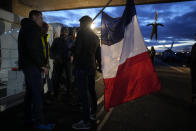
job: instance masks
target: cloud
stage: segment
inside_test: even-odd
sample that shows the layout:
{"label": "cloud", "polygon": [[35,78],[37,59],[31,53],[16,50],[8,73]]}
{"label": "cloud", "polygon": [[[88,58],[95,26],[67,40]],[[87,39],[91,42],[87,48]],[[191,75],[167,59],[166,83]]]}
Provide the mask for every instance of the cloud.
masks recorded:
{"label": "cloud", "polygon": [[62,23],[62,19],[63,20],[69,21],[68,20],[66,17],[58,16],[53,16],[47,15],[49,16],[44,15],[44,17],[43,17],[46,22],[51,23]]}
{"label": "cloud", "polygon": [[[158,31],[159,37],[161,39],[171,40],[171,38],[175,41],[180,41],[181,39],[186,40],[192,40],[193,42],[194,37],[195,32],[196,34],[196,10],[194,11],[193,11],[181,16],[177,16],[175,19],[169,20],[167,23],[166,22],[164,27],[160,27]],[[143,29],[145,28],[144,32],[145,36],[147,32],[149,33],[149,31],[146,30],[146,27],[143,27]]]}
{"label": "cloud", "polygon": [[[54,23],[58,21],[58,22],[68,26],[79,26],[79,20],[82,16],[87,15],[88,15],[92,18],[94,18],[99,11],[100,10],[102,9],[98,8],[92,8],[90,9],[79,9],[73,10],[57,11],[43,12],[44,20],[45,20],[50,23]],[[95,21],[96,25],[97,23],[98,25],[101,18],[100,17]]]}
{"label": "cloud", "polygon": [[[145,41],[148,46],[154,45],[167,44],[172,42],[173,41],[178,44],[182,44],[184,43],[188,44],[194,42],[193,37],[193,36],[196,32],[196,1],[192,1],[190,2],[177,2],[175,3],[157,4],[137,5],[136,7],[138,20],[141,28],[142,33],[144,37]],[[93,19],[97,13],[102,9],[100,8],[89,8],[87,9],[66,10],[64,11],[56,11],[44,12],[44,20],[45,20],[50,23],[58,22],[68,26],[79,26],[79,21],[78,21],[82,16],[87,15],[91,16]],[[163,23],[165,27],[159,27],[158,30],[158,41],[154,41],[149,40],[152,29],[152,27],[147,27],[146,25],[154,22],[155,12],[156,10],[158,13],[158,22]],[[124,6],[120,6],[116,7],[107,7],[104,11],[113,17],[117,17],[121,16],[124,10]],[[101,15],[95,20],[95,24],[100,27],[101,19]]]}
{"label": "cloud", "polygon": [[[176,3],[162,4],[158,4],[150,5],[146,8],[145,9],[146,5],[137,6],[137,14],[141,29],[143,35],[145,39],[145,41],[148,46],[157,45],[165,45],[170,44],[173,40],[176,44],[180,44],[180,46],[185,47],[185,46],[181,44],[185,44],[191,46],[194,42],[193,37],[194,39],[194,35],[196,32],[196,13],[195,5],[196,7],[196,3],[195,1],[193,2],[182,2]],[[146,24],[151,23],[154,21],[155,10],[157,10],[158,14],[159,14],[158,18],[158,22],[164,23],[164,27],[159,27],[158,30],[158,41],[153,40],[149,40],[152,29],[152,27],[147,27]],[[179,46],[178,49],[180,49]]]}

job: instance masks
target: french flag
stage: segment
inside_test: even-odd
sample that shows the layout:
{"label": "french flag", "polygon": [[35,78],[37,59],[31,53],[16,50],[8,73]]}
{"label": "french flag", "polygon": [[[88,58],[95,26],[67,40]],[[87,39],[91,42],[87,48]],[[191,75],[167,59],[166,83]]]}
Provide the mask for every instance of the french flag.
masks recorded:
{"label": "french flag", "polygon": [[139,27],[137,18],[136,13],[135,5],[133,0],[127,0],[126,7],[122,16],[118,18],[113,18],[105,13],[102,14],[101,31],[101,39],[102,43],[101,47],[102,63],[103,79],[104,77],[105,89],[104,93],[105,99],[105,110],[109,111],[110,108],[129,101],[154,92],[159,91],[161,87],[159,80],[155,71],[142,35]]}

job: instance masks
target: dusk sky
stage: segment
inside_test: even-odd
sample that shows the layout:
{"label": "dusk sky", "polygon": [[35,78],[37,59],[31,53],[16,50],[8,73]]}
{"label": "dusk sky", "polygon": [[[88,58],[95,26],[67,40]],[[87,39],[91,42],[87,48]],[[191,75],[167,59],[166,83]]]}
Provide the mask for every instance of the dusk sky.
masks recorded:
{"label": "dusk sky", "polygon": [[[142,33],[147,46],[151,46],[154,45],[157,50],[164,50],[166,46],[167,47],[169,47],[173,40],[174,42],[174,50],[181,50],[185,48],[189,48],[190,50],[191,46],[190,45],[194,44],[194,35],[196,32],[196,1],[192,1],[190,2],[181,2],[161,4],[136,5],[137,15]],[[91,16],[92,18],[96,16],[96,14],[102,9],[100,8],[90,8],[86,9],[68,10],[57,11],[43,12],[44,18],[44,20],[48,22],[49,23],[61,23],[65,25],[71,27],[75,27],[73,26],[79,27],[79,21],[78,21],[82,16],[87,15]],[[152,23],[154,22],[155,12],[156,10],[158,13],[158,23],[162,23],[165,27],[159,27],[158,30],[158,41],[152,40],[151,42],[150,38],[150,35],[152,30],[152,26],[146,26],[147,24]],[[120,6],[116,7],[107,7],[104,11],[113,17],[120,17],[124,11],[124,7],[123,6]],[[100,26],[101,20],[101,14],[95,21],[95,26]]]}

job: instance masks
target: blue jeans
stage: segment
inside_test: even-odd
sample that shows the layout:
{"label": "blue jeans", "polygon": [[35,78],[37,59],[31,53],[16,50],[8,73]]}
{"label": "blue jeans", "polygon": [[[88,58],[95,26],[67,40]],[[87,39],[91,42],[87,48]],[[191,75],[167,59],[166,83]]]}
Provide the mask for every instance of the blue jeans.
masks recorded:
{"label": "blue jeans", "polygon": [[24,101],[25,107],[25,122],[32,122],[32,119],[35,123],[36,124],[40,124],[44,122],[43,109],[43,99],[42,90],[43,92],[42,85],[41,70],[36,67],[32,67],[34,66],[30,67],[27,67],[23,69],[24,75],[25,75],[26,89]]}
{"label": "blue jeans", "polygon": [[89,122],[90,118],[89,120],[90,113],[92,114],[96,114],[97,108],[97,98],[95,90],[95,69],[91,68],[86,69],[82,69],[80,68],[75,70],[75,74],[76,86],[78,89],[79,98],[80,98],[83,108],[83,119],[85,122]]}

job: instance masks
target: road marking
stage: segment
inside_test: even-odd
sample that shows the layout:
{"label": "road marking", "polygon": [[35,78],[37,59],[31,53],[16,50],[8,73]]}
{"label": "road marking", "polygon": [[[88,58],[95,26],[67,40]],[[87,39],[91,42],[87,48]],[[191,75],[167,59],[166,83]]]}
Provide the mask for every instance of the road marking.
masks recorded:
{"label": "road marking", "polygon": [[98,99],[97,104],[98,106],[101,102],[102,104],[102,102],[104,99],[104,95],[103,95]]}
{"label": "road marking", "polygon": [[100,76],[96,81],[96,82],[100,80],[102,77]]}
{"label": "road marking", "polygon": [[[97,104],[98,105],[100,105],[104,100],[104,95],[103,95],[98,99]],[[97,114],[97,119],[104,111],[104,107],[103,105],[101,109]],[[96,81],[96,82],[100,80],[102,77],[100,76]]]}
{"label": "road marking", "polygon": [[103,121],[102,120],[99,126],[98,125],[97,131],[101,131],[103,127],[110,117],[112,113],[113,109],[113,108],[109,110],[111,111],[107,113],[104,118]]}
{"label": "road marking", "polygon": [[101,109],[97,114],[97,118],[101,116],[104,111],[104,107],[103,105]]}
{"label": "road marking", "polygon": [[[97,116],[98,119],[101,115],[102,114],[104,113],[104,104],[101,108],[101,110],[97,113],[96,117]],[[98,99],[97,104],[97,105],[101,104],[104,99],[104,95],[103,95]]]}
{"label": "road marking", "polygon": [[183,73],[185,71],[182,71],[182,70],[172,66],[167,65],[170,67],[168,68],[170,68],[180,72]]}
{"label": "road marking", "polygon": [[174,70],[178,71],[182,73],[184,72],[184,71],[178,68],[167,64],[163,62],[160,62],[163,64]]}
{"label": "road marking", "polygon": [[[109,116],[112,114],[110,112],[112,112],[112,109],[109,113],[107,113],[103,120],[104,121],[101,121],[101,124],[99,126],[97,131],[100,131],[105,123],[109,118]],[[98,119],[104,112],[104,105],[103,105],[98,113],[96,115]],[[98,105],[100,105],[104,100],[104,95],[103,95],[98,99],[97,104]],[[101,79],[102,79],[101,75],[96,81],[97,82]],[[97,124],[99,124],[100,122],[100,120],[97,120]]]}

